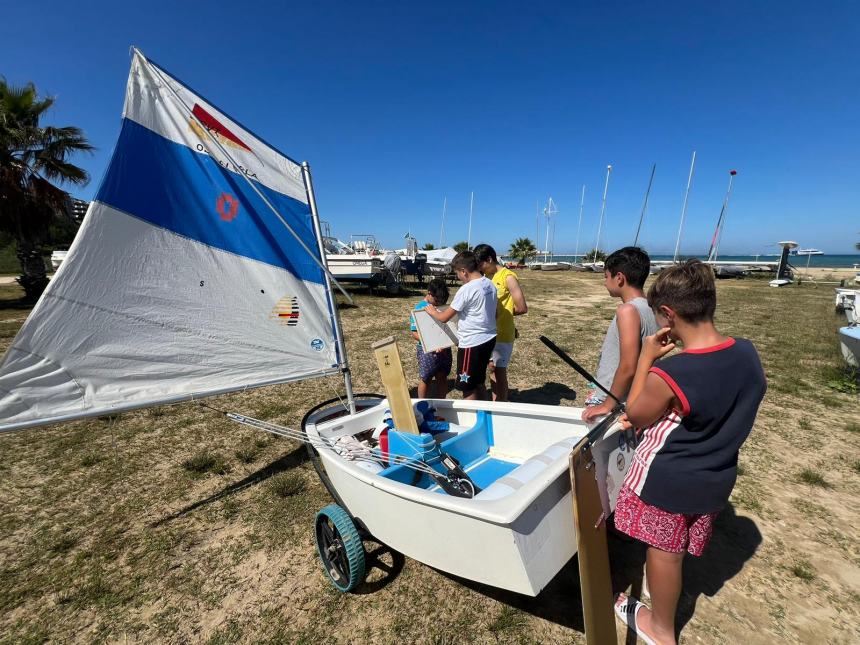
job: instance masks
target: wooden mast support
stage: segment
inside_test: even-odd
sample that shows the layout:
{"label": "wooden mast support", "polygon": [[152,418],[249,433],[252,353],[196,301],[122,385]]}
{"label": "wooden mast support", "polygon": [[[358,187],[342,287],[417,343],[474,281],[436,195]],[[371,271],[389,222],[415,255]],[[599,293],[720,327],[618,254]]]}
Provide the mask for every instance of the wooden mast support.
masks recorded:
{"label": "wooden mast support", "polygon": [[394,337],[390,337],[373,343],[372,347],[378,366],[396,430],[414,434],[420,434],[418,428],[398,349]]}
{"label": "wooden mast support", "polygon": [[575,447],[570,457],[570,474],[575,528],[577,540],[579,571],[586,641],[590,645],[600,645],[617,642],[615,626],[605,516],[596,479],[596,464],[593,458],[590,441],[586,438]]}

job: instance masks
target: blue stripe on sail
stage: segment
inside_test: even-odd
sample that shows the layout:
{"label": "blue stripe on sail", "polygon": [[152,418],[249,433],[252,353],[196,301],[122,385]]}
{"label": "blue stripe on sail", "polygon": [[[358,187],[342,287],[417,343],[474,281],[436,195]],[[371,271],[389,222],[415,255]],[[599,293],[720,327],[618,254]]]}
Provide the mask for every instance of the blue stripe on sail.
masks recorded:
{"label": "blue stripe on sail", "polygon": [[[324,273],[241,175],[223,167],[211,157],[170,140],[129,119],[124,119],[120,136],[102,184],[95,199],[138,218],[213,247],[285,269],[300,279],[323,284]],[[278,211],[313,252],[318,249],[308,205],[254,181],[254,185]]]}

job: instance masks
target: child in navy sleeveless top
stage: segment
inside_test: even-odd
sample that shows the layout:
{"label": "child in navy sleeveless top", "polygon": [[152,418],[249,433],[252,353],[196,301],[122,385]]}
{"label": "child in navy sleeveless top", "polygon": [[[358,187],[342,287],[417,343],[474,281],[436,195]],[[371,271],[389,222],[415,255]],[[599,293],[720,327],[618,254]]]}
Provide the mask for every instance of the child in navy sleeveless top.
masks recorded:
{"label": "child in navy sleeveless top", "polygon": [[[728,500],[737,476],[738,451],[750,432],[767,385],[758,355],[750,340],[722,336],[712,324],[717,296],[712,269],[695,259],[663,271],[649,290],[648,300],[662,329],[645,340],[627,402],[627,423],[642,430],[639,444],[617,500],[614,525],[621,531],[648,544],[646,568],[653,609],[621,594],[614,605],[617,616],[647,639],[657,643],[675,643],[674,618],[681,587],[681,569],[685,551],[700,556],[710,539],[714,519]],[[674,349],[679,341],[684,350],[670,357],[662,358]]]}

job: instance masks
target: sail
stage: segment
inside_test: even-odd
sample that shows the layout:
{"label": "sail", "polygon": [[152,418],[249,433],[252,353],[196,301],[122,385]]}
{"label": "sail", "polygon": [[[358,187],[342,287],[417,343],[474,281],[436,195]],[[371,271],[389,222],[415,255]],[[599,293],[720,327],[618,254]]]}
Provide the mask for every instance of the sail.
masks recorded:
{"label": "sail", "polygon": [[300,167],[135,51],[128,82],[120,135],[106,173],[69,253],[0,363],[0,431],[79,418],[334,373],[339,369],[332,305]]}

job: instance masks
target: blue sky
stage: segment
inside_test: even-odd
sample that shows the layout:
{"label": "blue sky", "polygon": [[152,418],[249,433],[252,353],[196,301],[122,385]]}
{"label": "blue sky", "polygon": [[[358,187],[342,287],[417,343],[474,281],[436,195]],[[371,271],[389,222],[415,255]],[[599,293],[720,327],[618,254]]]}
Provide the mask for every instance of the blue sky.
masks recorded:
{"label": "blue sky", "polygon": [[580,249],[594,246],[606,164],[613,164],[603,248],[632,243],[652,162],[658,165],[641,242],[654,254],[673,250],[692,149],[699,152],[682,248],[688,254],[707,250],[732,167],[738,171],[720,253],[775,252],[774,242],[786,238],[833,253],[851,253],[860,231],[860,6],[842,2],[528,3],[479,2],[391,3],[282,3],[173,2],[65,2],[16,3],[4,7],[4,37],[0,41],[0,73],[13,83],[30,81],[58,99],[49,120],[82,127],[99,151],[77,160],[94,178],[81,197],[94,194],[117,136],[131,44],[286,153],[312,164],[321,215],[343,239],[354,233],[373,233],[388,246],[399,246],[406,231],[438,246],[443,197],[448,196],[447,244],[466,239],[470,190],[476,192],[472,242],[489,242],[502,251],[517,236],[535,237],[535,203],[551,195],[558,206],[555,251],[574,251],[581,185],[587,185]]}

